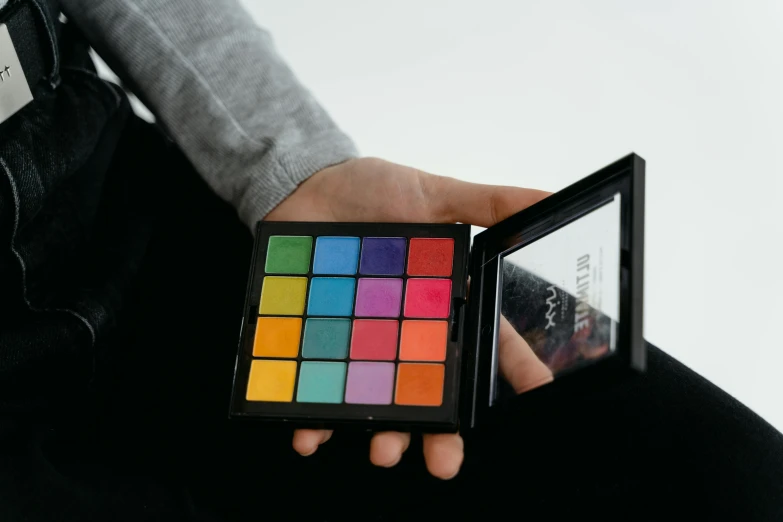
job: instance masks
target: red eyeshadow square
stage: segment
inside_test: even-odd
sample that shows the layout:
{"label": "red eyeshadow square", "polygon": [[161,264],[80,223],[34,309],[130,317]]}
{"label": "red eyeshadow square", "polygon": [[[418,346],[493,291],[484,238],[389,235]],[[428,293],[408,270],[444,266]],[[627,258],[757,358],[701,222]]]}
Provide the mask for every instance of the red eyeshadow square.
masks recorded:
{"label": "red eyeshadow square", "polygon": [[451,276],[452,272],[454,248],[454,240],[449,238],[414,238],[410,240],[407,274],[415,276]]}
{"label": "red eyeshadow square", "polygon": [[409,279],[407,283],[404,310],[404,316],[414,318],[448,318],[450,313],[451,285],[451,279]]}
{"label": "red eyeshadow square", "polygon": [[398,320],[377,320],[355,319],[353,327],[350,355],[351,359],[372,360],[394,360],[397,354]]}

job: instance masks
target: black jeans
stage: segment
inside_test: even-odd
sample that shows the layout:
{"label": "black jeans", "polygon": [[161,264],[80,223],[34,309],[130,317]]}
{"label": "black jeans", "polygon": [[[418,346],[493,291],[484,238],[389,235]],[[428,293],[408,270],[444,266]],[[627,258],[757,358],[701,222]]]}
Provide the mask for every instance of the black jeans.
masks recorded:
{"label": "black jeans", "polygon": [[290,447],[291,429],[226,420],[241,309],[252,240],[233,210],[210,192],[178,150],[153,128],[130,115],[125,96],[93,75],[82,53],[70,53],[78,59],[63,60],[60,87],[37,94],[35,102],[2,130],[0,191],[2,302],[0,341],[0,520],[210,520],[481,519],[505,513],[517,518],[567,520],[595,515],[610,519],[783,520],[783,436],[738,402],[652,346],[648,374],[585,397],[533,411],[510,400],[503,423],[467,436],[464,469],[455,480],[443,482],[427,476],[417,439],[396,469],[377,469],[368,464],[368,433],[338,433],[312,457],[299,457]]}

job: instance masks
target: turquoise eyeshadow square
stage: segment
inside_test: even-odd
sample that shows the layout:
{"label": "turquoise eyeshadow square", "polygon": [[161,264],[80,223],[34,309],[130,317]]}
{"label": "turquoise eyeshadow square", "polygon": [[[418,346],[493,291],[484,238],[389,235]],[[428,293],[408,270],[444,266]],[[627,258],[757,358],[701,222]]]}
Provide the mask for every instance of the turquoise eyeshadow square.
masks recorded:
{"label": "turquoise eyeshadow square", "polygon": [[299,377],[297,396],[297,402],[321,403],[343,403],[347,363],[338,362],[326,362],[304,361],[301,365]]}
{"label": "turquoise eyeshadow square", "polygon": [[361,242],[359,237],[331,236],[322,236],[317,238],[316,242],[313,266],[313,274],[350,275],[356,274],[358,265]]}
{"label": "turquoise eyeshadow square", "polygon": [[310,291],[308,302],[307,314],[313,316],[318,316],[347,317],[351,316],[353,309],[355,279],[350,278],[315,277],[311,279]]}
{"label": "turquoise eyeshadow square", "polygon": [[314,318],[308,318],[305,324],[302,353],[303,358],[322,359],[343,359],[347,357],[348,353],[351,328],[351,319]]}

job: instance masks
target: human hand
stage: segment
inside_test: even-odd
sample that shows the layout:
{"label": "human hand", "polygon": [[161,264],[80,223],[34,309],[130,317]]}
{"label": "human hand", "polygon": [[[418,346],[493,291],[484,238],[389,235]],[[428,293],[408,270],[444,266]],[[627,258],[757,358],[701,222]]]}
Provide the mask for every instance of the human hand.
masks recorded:
{"label": "human hand", "polygon": [[[451,178],[434,175],[374,158],[360,158],[327,168],[313,175],[265,218],[270,221],[408,222],[417,223],[463,223],[488,227],[546,197],[548,193],[539,190],[469,183]],[[519,394],[552,379],[552,374],[535,356],[527,344],[505,319],[501,318],[499,332],[499,360],[501,373]],[[431,474],[442,479],[453,478],[458,472],[463,460],[463,441],[459,434],[424,434],[423,448],[426,465]],[[397,464],[410,443],[411,434],[387,431],[374,434],[370,447],[370,461],[377,466],[391,467]],[[333,435],[331,430],[298,429],[294,432],[293,448],[303,456],[311,455]]]}

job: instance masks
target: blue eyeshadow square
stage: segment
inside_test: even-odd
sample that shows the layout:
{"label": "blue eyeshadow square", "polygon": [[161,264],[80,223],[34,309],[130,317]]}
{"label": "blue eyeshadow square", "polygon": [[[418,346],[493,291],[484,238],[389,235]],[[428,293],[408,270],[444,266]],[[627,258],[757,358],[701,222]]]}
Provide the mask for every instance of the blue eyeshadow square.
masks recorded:
{"label": "blue eyeshadow square", "polygon": [[351,278],[323,277],[313,277],[311,281],[307,312],[308,315],[319,316],[346,317],[351,316],[353,310],[353,306],[355,286],[355,279]]}
{"label": "blue eyeshadow square", "polygon": [[325,403],[343,403],[347,367],[347,363],[337,362],[324,362],[306,361],[301,363],[297,396],[297,402]]}
{"label": "blue eyeshadow square", "polygon": [[330,236],[322,236],[317,238],[313,266],[313,274],[320,274],[351,275],[356,274],[359,258],[359,254],[361,242],[358,237]]}
{"label": "blue eyeshadow square", "polygon": [[397,237],[367,237],[363,240],[359,273],[365,275],[402,275],[404,271],[405,256],[406,250],[406,239]]}

